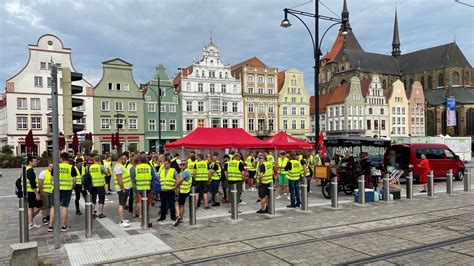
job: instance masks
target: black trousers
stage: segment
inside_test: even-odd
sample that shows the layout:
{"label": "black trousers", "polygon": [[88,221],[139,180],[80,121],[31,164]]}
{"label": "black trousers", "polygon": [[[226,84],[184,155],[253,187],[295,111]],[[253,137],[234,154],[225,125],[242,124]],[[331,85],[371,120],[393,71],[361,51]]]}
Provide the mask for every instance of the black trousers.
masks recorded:
{"label": "black trousers", "polygon": [[166,215],[169,208],[170,211],[171,217],[172,220],[176,220],[175,198],[175,191],[173,190],[168,191],[164,190],[163,189],[160,193],[161,206],[160,215],[160,219],[166,219]]}
{"label": "black trousers", "polygon": [[75,203],[76,211],[80,211],[79,204],[81,194],[83,195],[84,199],[85,200],[87,193],[85,190],[82,190],[82,185],[77,185],[74,187],[75,195]]}

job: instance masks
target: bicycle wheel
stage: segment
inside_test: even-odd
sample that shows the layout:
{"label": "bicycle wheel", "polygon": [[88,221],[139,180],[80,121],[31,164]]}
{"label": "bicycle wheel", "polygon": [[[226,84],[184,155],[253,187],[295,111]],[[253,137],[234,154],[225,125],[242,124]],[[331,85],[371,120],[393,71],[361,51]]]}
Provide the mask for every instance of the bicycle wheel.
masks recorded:
{"label": "bicycle wheel", "polygon": [[349,184],[350,185],[345,185],[343,186],[343,190],[346,195],[350,195],[353,194],[355,189],[354,186]]}
{"label": "bicycle wheel", "polygon": [[322,193],[325,198],[330,199],[331,197],[331,184],[330,182],[326,182],[322,187]]}

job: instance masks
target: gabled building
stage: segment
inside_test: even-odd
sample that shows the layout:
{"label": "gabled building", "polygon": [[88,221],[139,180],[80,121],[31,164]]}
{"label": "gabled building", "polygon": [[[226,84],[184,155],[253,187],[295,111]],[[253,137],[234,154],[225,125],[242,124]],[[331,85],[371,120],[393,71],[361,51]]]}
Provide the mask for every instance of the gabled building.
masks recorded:
{"label": "gabled building", "polygon": [[392,88],[385,90],[385,96],[388,103],[389,115],[389,122],[390,136],[393,137],[408,136],[409,132],[409,107],[404,85],[399,79],[393,83]]}
{"label": "gabled building", "polygon": [[363,79],[362,83],[369,81],[370,83],[366,90],[364,85],[362,85],[364,97],[365,97],[365,109],[366,131],[366,136],[373,136],[386,137],[390,135],[388,124],[388,106],[380,80],[379,75],[376,74],[372,76],[371,80],[367,79]]}
{"label": "gabled building", "polygon": [[203,56],[201,60],[193,62],[191,66],[180,69],[173,82],[177,92],[181,94],[182,104],[182,118],[183,136],[192,132],[195,128],[200,127],[244,128],[243,117],[244,117],[241,85],[241,81],[232,76],[231,71],[231,67],[222,63],[218,46],[211,41],[203,49]]}
{"label": "gabled building", "polygon": [[310,108],[309,95],[304,85],[303,73],[294,67],[278,73],[278,77],[279,109],[278,113],[280,126],[280,129],[293,136],[305,140],[311,137],[311,132],[309,114]]}
{"label": "gabled building", "polygon": [[277,84],[278,72],[277,68],[267,67],[258,57],[253,57],[242,62],[232,66],[231,70],[234,77],[241,80],[242,84],[244,119],[244,129],[250,134],[262,138],[274,135],[279,132],[278,123],[278,97]]}
{"label": "gabled building", "polygon": [[410,120],[409,121],[409,132],[410,136],[425,136],[425,99],[423,89],[420,82],[415,81],[412,86],[411,90],[407,92],[408,103],[410,112],[409,113]]}
{"label": "gabled building", "polygon": [[[94,97],[93,101],[94,107],[94,126],[96,130],[94,132],[94,148],[102,154],[114,150],[122,151],[129,150],[143,151],[144,147],[144,126],[143,120],[144,114],[143,109],[144,103],[142,93],[133,78],[132,69],[133,65],[119,58],[102,62],[103,68],[103,75],[101,79],[94,88]],[[118,133],[121,147],[113,147],[111,141],[111,135]]]}
{"label": "gabled building", "polygon": [[[71,49],[64,47],[63,43],[58,37],[50,34],[40,36],[36,44],[30,44],[28,48],[29,54],[28,63],[17,73],[6,81],[5,97],[0,107],[0,113],[2,124],[1,144],[13,146],[15,155],[26,155],[25,137],[29,130],[32,130],[34,138],[34,154],[39,155],[52,148],[52,119],[59,119],[59,132],[64,132],[63,125],[63,92],[61,87],[62,67],[68,67],[74,72],[79,72],[74,68],[71,58]],[[73,122],[84,125],[85,129],[77,134],[82,138],[89,132],[94,132],[94,124],[92,99],[93,93],[92,86],[85,78],[75,84],[83,87],[83,93],[75,95],[84,100],[84,105],[79,108],[84,112],[84,118]],[[52,61],[58,66],[58,105],[59,117],[52,117],[51,78],[51,71]],[[67,147],[72,148],[72,139],[66,139]],[[80,111],[76,108],[74,110]]]}
{"label": "gabled building", "polygon": [[[165,144],[176,140],[182,137],[183,132],[182,127],[182,110],[180,94],[177,94],[171,80],[166,72],[165,66],[161,64],[156,67],[156,71],[148,83],[142,87],[145,99],[144,104],[144,115],[145,151],[157,151],[158,153],[160,147],[163,148]],[[161,130],[158,129],[158,120],[159,115],[161,122]],[[160,100],[161,109],[158,109],[158,103]],[[161,133],[161,143],[159,143],[160,138],[158,133]]]}

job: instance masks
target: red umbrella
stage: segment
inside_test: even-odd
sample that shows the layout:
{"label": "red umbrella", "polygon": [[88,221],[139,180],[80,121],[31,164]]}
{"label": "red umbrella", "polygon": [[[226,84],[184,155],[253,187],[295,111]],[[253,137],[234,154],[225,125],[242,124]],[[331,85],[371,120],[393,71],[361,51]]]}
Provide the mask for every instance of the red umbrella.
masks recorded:
{"label": "red umbrella", "polygon": [[25,139],[25,145],[27,149],[27,154],[28,152],[32,153],[33,151],[34,146],[34,142],[32,130],[30,130],[26,136]]}
{"label": "red umbrella", "polygon": [[90,131],[87,135],[86,133],[86,139],[92,141],[92,134]]}
{"label": "red umbrella", "polygon": [[79,149],[79,142],[77,132],[74,132],[72,142],[72,148],[74,152],[74,154],[78,154],[77,153]]}
{"label": "red umbrella", "polygon": [[112,132],[111,137],[111,144],[113,150],[116,145],[115,136]]}
{"label": "red umbrella", "polygon": [[117,149],[118,150],[120,150],[120,140],[119,133],[117,130],[115,138]]}
{"label": "red umbrella", "polygon": [[59,141],[59,149],[62,150],[65,148],[66,144],[65,138],[63,134],[61,133],[60,132]]}

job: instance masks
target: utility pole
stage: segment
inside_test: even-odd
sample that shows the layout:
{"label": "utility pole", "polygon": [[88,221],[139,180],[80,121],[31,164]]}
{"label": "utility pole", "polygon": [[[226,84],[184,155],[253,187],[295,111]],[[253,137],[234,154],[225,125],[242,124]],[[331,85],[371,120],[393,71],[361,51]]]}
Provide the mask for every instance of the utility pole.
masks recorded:
{"label": "utility pole", "polygon": [[51,74],[51,86],[52,102],[53,142],[53,165],[54,195],[54,245],[55,249],[60,249],[60,225],[61,217],[60,202],[59,169],[59,125],[58,102],[58,98],[57,75],[58,69],[55,63],[51,62],[52,67]]}

